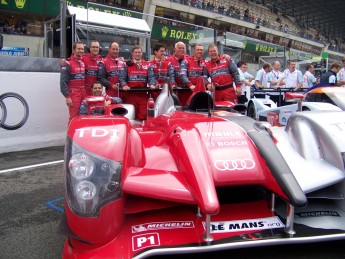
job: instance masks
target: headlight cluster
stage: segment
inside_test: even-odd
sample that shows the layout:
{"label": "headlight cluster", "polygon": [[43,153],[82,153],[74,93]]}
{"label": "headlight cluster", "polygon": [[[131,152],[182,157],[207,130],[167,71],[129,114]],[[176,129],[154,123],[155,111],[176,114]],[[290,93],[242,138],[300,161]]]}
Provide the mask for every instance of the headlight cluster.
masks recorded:
{"label": "headlight cluster", "polygon": [[98,156],[83,149],[69,139],[66,146],[65,157],[66,183],[67,189],[67,202],[74,213],[81,216],[97,216],[101,207],[110,202],[119,199],[121,196],[121,176],[122,164],[119,162],[109,160]]}

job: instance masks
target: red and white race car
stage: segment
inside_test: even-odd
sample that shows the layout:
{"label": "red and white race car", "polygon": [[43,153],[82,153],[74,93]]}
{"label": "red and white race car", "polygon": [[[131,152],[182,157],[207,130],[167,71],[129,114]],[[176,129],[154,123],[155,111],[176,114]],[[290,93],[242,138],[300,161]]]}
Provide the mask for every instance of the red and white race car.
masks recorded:
{"label": "red and white race car", "polygon": [[107,109],[104,116],[81,116],[72,120],[68,128],[64,168],[66,189],[65,202],[65,217],[60,227],[67,237],[63,250],[63,258],[143,258],[154,255],[207,252],[228,249],[278,244],[314,242],[325,240],[345,238],[345,205],[343,197],[345,173],[344,167],[345,155],[345,112],[314,113],[296,113],[292,115],[286,128],[272,127],[266,122],[259,122],[238,113],[211,109],[212,101],[207,93],[197,93],[185,110],[176,109],[169,87],[165,85],[161,95],[157,99],[148,119],[141,124],[133,124],[124,116],[124,107],[114,106]]}
{"label": "red and white race car", "polygon": [[287,121],[291,114],[299,110],[304,111],[314,111],[318,110],[331,111],[336,111],[345,110],[345,88],[341,87],[325,86],[320,84],[313,87],[305,93],[300,93],[285,91],[285,101],[292,103],[288,105],[278,107],[273,101],[269,99],[269,92],[267,92],[267,98],[251,98],[248,103],[247,114],[248,116],[261,121],[268,121],[274,124],[286,125]]}

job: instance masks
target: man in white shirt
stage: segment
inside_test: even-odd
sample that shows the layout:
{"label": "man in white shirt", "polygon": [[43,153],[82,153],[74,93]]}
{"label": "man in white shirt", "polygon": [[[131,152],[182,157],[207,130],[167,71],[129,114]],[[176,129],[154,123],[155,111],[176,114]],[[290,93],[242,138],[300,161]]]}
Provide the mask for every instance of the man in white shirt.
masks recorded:
{"label": "man in white shirt", "polygon": [[243,61],[239,61],[237,64],[238,70],[240,75],[241,87],[241,96],[238,97],[238,103],[245,103],[249,100],[247,100],[245,90],[246,90],[246,86],[250,86],[252,85],[251,81],[255,78],[252,75],[247,72],[248,68],[247,63],[246,63]]}
{"label": "man in white shirt", "polygon": [[272,69],[270,64],[268,63],[264,63],[262,69],[257,72],[255,79],[255,85],[260,89],[268,88],[267,82],[268,84],[267,77],[268,75]]}
{"label": "man in white shirt", "polygon": [[306,71],[303,77],[303,88],[309,88],[316,84],[317,84],[317,80],[314,75],[314,66],[312,64],[308,64],[306,68]]}
{"label": "man in white shirt", "polygon": [[[273,89],[276,86],[279,79],[282,75],[282,72],[280,71],[281,65],[279,61],[274,61],[272,64],[272,70],[268,75],[267,79],[268,83],[268,86]],[[283,94],[282,94],[278,92],[273,92],[271,93],[270,94],[270,99],[279,105],[282,104],[283,98]],[[283,87],[282,85],[281,87]]]}
{"label": "man in white shirt", "polygon": [[285,88],[292,88],[294,92],[295,91],[298,91],[303,85],[303,77],[302,72],[296,69],[296,61],[292,60],[289,60],[288,63],[288,69],[287,69],[283,72],[281,77],[279,79],[276,86],[273,88],[276,89],[280,88],[283,81],[285,78]]}

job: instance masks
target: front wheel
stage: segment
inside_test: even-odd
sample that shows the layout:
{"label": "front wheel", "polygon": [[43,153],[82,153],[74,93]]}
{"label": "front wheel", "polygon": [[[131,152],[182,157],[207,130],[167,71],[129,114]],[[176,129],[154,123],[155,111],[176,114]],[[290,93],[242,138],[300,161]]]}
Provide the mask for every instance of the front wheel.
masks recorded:
{"label": "front wheel", "polygon": [[248,105],[247,112],[247,116],[252,118],[255,119],[256,119],[256,113],[255,106],[253,102],[250,102]]}

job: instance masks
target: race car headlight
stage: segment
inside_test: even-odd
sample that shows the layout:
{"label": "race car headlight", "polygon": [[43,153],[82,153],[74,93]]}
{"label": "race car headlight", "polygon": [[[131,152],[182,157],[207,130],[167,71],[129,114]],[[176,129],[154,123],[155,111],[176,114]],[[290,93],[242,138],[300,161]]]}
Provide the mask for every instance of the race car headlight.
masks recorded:
{"label": "race car headlight", "polygon": [[80,216],[89,217],[93,217],[98,215],[101,208],[105,205],[120,198],[122,194],[121,189],[121,181],[122,163],[104,158],[85,150],[76,144],[69,138],[68,138],[65,151],[65,161],[66,189],[66,200],[69,206],[74,213]]}
{"label": "race car headlight", "polygon": [[80,180],[84,179],[88,177],[93,173],[94,167],[94,163],[90,157],[84,153],[79,153],[72,156],[69,162],[69,169],[70,171],[72,176],[77,179]]}
{"label": "race car headlight", "polygon": [[92,182],[88,181],[82,181],[76,185],[76,193],[79,198],[83,200],[89,200],[95,197],[96,191],[96,187]]}

